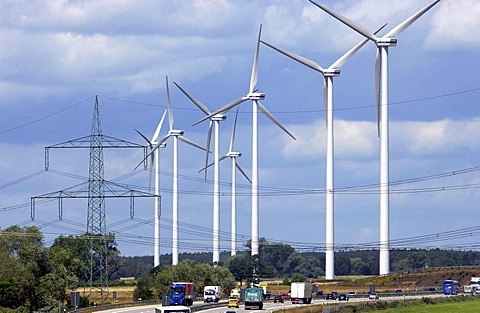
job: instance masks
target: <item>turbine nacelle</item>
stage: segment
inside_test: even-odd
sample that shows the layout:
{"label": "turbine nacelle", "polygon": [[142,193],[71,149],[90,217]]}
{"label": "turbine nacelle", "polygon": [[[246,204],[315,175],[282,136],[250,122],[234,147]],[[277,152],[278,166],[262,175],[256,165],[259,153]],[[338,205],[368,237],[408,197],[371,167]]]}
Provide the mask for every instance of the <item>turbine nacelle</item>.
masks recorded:
{"label": "turbine nacelle", "polygon": [[241,152],[229,152],[225,155],[231,158],[241,157],[239,156],[241,156]]}
{"label": "turbine nacelle", "polygon": [[226,116],[220,113],[221,114],[217,114],[211,117],[210,118],[211,121],[222,121],[226,120]]}
{"label": "turbine nacelle", "polygon": [[253,92],[251,93],[249,93],[246,97],[250,100],[264,100],[265,98],[265,93]]}
{"label": "turbine nacelle", "polygon": [[384,46],[388,47],[389,46],[396,46],[397,44],[397,38],[378,38],[376,41],[376,45],[379,47]]}
{"label": "turbine nacelle", "polygon": [[[158,147],[159,148],[164,148],[168,145],[167,144],[166,142],[162,142]],[[152,145],[156,145],[158,143],[156,142],[152,142]]]}
{"label": "turbine nacelle", "polygon": [[336,77],[340,75],[340,69],[336,69],[332,68],[333,69],[325,69],[323,73],[324,77]]}
{"label": "turbine nacelle", "polygon": [[184,134],[184,131],[182,130],[170,130],[168,133],[169,136],[180,136]]}

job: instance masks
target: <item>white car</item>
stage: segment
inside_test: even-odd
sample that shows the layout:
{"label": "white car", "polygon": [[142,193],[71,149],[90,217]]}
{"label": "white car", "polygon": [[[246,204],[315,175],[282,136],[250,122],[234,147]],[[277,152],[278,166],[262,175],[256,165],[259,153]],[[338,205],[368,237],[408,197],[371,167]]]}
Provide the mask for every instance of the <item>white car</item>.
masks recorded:
{"label": "white car", "polygon": [[376,293],[370,293],[369,295],[369,299],[372,300],[378,300],[379,298],[378,294]]}

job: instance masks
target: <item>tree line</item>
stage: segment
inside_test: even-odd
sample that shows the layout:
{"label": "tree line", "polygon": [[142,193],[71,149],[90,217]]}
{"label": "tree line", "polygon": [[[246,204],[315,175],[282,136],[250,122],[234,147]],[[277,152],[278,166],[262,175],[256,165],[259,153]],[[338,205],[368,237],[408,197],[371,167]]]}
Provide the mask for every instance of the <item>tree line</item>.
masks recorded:
{"label": "tree line", "polygon": [[[252,280],[253,271],[263,278],[282,278],[286,281],[300,281],[308,279],[317,279],[324,275],[324,252],[299,252],[287,244],[269,242],[261,238],[259,256],[251,259],[249,247],[251,243],[245,242],[245,251],[238,251],[237,255],[231,257],[229,252],[221,252],[219,264],[211,264],[212,253],[181,253],[179,265],[171,266],[171,255],[162,255],[160,259],[161,265],[153,268],[153,256],[140,256],[122,257],[112,233],[106,239],[108,250],[108,277],[110,282],[123,277],[136,277],[136,287],[133,299],[159,299],[168,294],[168,286],[173,281],[190,281],[195,283],[199,296],[205,285],[222,285],[225,294],[238,283],[243,285]],[[90,257],[99,249],[96,245],[96,235],[90,234],[79,236],[58,236],[48,248],[44,243],[41,231],[36,226],[26,227],[12,226],[0,232],[0,312],[16,312],[20,313],[37,311],[48,312],[58,309],[58,302],[68,305],[71,290],[76,290],[88,285],[90,271]],[[428,267],[463,266],[480,266],[480,252],[472,251],[406,249],[391,251],[390,256],[392,273]],[[378,250],[357,250],[335,252],[335,275],[374,275],[378,273]],[[82,306],[89,306],[89,299],[83,299]]]}

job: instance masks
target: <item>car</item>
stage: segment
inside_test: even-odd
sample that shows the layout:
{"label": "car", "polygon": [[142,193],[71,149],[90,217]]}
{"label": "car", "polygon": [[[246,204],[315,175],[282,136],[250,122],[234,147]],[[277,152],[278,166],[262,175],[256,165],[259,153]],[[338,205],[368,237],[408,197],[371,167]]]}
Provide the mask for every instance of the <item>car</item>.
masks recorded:
{"label": "car", "polygon": [[397,293],[401,293],[404,291],[401,289],[396,289],[395,293],[396,292]]}
{"label": "car", "polygon": [[317,296],[322,296],[324,294],[323,290],[319,290],[318,292],[317,290],[316,296],[319,297]]}
{"label": "car", "polygon": [[333,292],[329,293],[328,293],[325,298],[327,300],[336,300],[337,298],[337,294]]}
{"label": "car", "polygon": [[358,293],[354,291],[350,291],[349,293],[348,291],[348,296],[356,296],[357,294]]}
{"label": "car", "polygon": [[275,303],[280,302],[280,303],[284,303],[284,300],[281,295],[276,295],[274,298],[273,302]]}
{"label": "car", "polygon": [[290,298],[291,297],[287,294],[281,294],[282,299],[285,300],[289,300]]}
{"label": "car", "polygon": [[228,308],[234,307],[239,308],[239,301],[237,297],[230,297],[228,300],[228,305],[227,303]]}
{"label": "car", "polygon": [[378,294],[376,293],[370,293],[369,295],[369,299],[372,300],[378,300],[379,298]]}
{"label": "car", "polygon": [[348,295],[344,293],[340,293],[342,294],[339,294],[338,299],[340,301],[348,301],[349,299]]}
{"label": "car", "polygon": [[429,287],[428,290],[430,292],[436,292],[436,288],[434,287]]}

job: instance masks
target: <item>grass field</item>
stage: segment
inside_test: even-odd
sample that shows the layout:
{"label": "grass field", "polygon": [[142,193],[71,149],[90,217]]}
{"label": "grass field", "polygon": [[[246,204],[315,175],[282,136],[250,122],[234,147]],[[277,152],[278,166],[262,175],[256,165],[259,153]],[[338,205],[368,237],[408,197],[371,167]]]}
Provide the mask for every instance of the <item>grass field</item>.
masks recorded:
{"label": "grass field", "polygon": [[471,301],[451,302],[431,304],[426,304],[416,305],[408,307],[400,308],[385,309],[378,312],[387,313],[450,313],[454,312],[469,313],[480,312],[480,300],[473,300]]}

